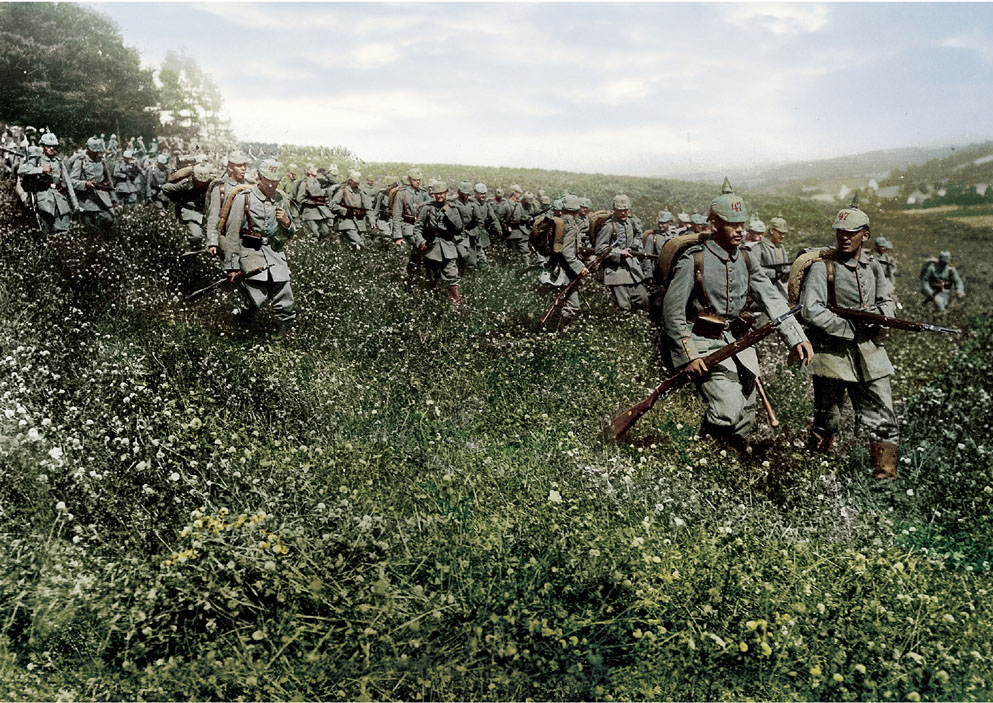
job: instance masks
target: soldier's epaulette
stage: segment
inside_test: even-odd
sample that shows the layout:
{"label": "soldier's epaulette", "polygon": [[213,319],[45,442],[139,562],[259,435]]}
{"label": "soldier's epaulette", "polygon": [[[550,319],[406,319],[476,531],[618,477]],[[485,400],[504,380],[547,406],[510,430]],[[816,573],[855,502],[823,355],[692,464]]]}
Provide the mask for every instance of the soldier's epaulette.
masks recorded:
{"label": "soldier's epaulette", "polygon": [[418,212],[424,208],[424,207],[429,205],[432,204],[433,200],[427,200],[429,201],[424,201],[418,204],[417,206],[417,210]]}

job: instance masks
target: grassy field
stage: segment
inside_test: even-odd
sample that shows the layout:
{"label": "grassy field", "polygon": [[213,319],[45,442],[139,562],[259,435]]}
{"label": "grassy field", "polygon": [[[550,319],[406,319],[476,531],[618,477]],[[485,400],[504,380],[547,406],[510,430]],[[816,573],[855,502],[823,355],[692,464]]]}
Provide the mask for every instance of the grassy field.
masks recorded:
{"label": "grassy field", "polygon": [[[631,699],[987,700],[993,697],[993,518],[992,405],[991,244],[986,232],[934,217],[872,212],[875,232],[893,238],[903,265],[897,285],[907,318],[932,319],[914,287],[919,262],[939,248],[952,248],[970,292],[941,322],[967,329],[962,338],[893,334],[889,346],[898,374],[893,388],[903,415],[900,480],[876,485],[864,445],[847,434],[837,455],[811,458],[800,449],[811,410],[809,382],[776,342],[765,347],[768,387],[784,426],[778,435],[763,426],[751,457],[742,461],[694,438],[703,406],[688,388],[654,409],[621,444],[602,436],[605,418],[644,396],[660,376],[647,320],[618,318],[604,289],[587,285],[581,318],[566,331],[542,330],[535,318],[551,299],[532,273],[502,262],[463,281],[468,308],[452,312],[441,291],[425,292],[404,282],[402,253],[375,245],[361,255],[299,239],[289,249],[300,324],[293,338],[274,343],[268,315],[246,332],[229,326],[230,290],[189,304],[181,297],[220,275],[208,260],[177,260],[185,234],[171,218],[138,208],[123,214],[113,237],[99,242],[65,236],[44,240],[16,213],[7,190],[0,198],[0,400],[0,700],[88,699],[619,700]],[[673,193],[698,210],[713,196],[699,185],[530,172],[486,173],[432,165],[424,174],[575,189],[601,201],[623,188],[646,220]],[[831,243],[831,214],[797,200],[767,199],[752,203],[766,219],[781,212],[798,226],[790,245]]]}

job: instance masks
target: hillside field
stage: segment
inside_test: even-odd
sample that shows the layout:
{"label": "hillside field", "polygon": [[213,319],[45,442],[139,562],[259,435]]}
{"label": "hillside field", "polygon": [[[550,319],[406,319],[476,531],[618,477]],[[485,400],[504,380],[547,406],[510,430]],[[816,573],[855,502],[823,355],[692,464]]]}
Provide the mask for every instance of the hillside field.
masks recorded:
{"label": "hillside field", "polygon": [[[784,428],[777,434],[763,424],[751,455],[743,461],[694,438],[703,406],[689,387],[657,406],[619,443],[603,433],[606,418],[645,396],[661,376],[649,324],[643,316],[621,319],[600,284],[586,282],[581,317],[566,330],[542,329],[536,319],[552,298],[532,272],[502,261],[463,280],[467,308],[451,311],[442,291],[423,291],[403,278],[406,255],[380,242],[360,254],[298,238],[289,252],[299,319],[293,336],[276,342],[268,313],[249,331],[230,326],[231,290],[188,303],[182,297],[220,276],[215,262],[178,257],[186,234],[172,217],[139,207],[122,215],[111,238],[90,241],[77,232],[44,240],[14,205],[7,183],[0,195],[0,678],[3,700],[728,700],[988,700],[993,698],[993,442],[993,330],[990,232],[939,216],[870,210],[874,232],[893,239],[901,265],[897,288],[907,319],[934,320],[915,287],[921,261],[950,248],[969,292],[939,322],[966,330],[958,337],[893,332],[888,344],[897,372],[893,389],[903,418],[899,480],[874,483],[865,444],[847,434],[835,455],[814,458],[801,451],[812,409],[809,381],[777,340],[762,347],[767,386]],[[572,186],[602,207],[616,190],[628,191],[648,227],[664,199],[702,210],[717,189],[697,184],[543,172],[424,166],[426,175],[559,190]],[[742,193],[766,220],[781,213],[797,228],[789,247],[832,243],[832,214],[806,201]]]}

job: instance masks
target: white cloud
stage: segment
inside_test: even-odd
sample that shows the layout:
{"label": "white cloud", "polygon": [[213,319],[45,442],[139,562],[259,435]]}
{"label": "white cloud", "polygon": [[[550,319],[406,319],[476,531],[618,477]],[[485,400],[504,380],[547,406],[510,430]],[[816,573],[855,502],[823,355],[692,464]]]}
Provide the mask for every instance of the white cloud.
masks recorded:
{"label": "white cloud", "polygon": [[980,28],[973,28],[971,31],[952,37],[945,38],[938,43],[940,47],[970,50],[977,52],[985,63],[993,64],[993,38],[988,37]]}
{"label": "white cloud", "polygon": [[829,12],[827,7],[820,5],[800,3],[780,4],[756,3],[741,3],[724,6],[726,22],[744,30],[752,29],[757,26],[774,35],[780,36],[789,34],[818,32],[827,26],[829,19]]}

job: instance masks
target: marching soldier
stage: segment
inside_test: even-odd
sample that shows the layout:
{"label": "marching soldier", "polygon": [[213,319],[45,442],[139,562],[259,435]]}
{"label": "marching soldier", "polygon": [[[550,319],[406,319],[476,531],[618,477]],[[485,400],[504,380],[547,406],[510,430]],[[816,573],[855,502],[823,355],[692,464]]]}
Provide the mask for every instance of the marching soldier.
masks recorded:
{"label": "marching soldier", "polygon": [[951,253],[947,251],[942,251],[939,256],[937,262],[932,262],[928,264],[921,278],[921,286],[926,299],[934,302],[939,312],[945,312],[953,288],[958,298],[964,297],[964,284],[963,280],[954,267],[950,265]]}
{"label": "marching soldier", "polygon": [[462,223],[462,229],[457,238],[456,244],[459,253],[460,263],[463,268],[475,268],[478,263],[476,252],[470,245],[470,232],[476,225],[474,221],[474,202],[472,198],[473,190],[473,184],[468,181],[463,181],[458,184],[456,199],[451,202],[452,206],[458,209]]}
{"label": "marching soldier", "polygon": [[167,182],[169,171],[168,167],[169,157],[167,153],[159,153],[146,173],[145,188],[145,200],[152,203],[154,207],[160,210],[164,210],[169,199],[161,191],[163,185]]}
{"label": "marching soldier", "polygon": [[423,267],[422,252],[413,244],[413,231],[417,218],[417,213],[421,205],[429,201],[431,197],[421,186],[423,176],[420,168],[414,167],[408,171],[407,177],[408,183],[396,192],[393,205],[391,224],[392,236],[396,245],[400,246],[405,242],[410,245],[411,249],[407,265],[407,272],[412,278],[422,272]]}
{"label": "marching soldier", "polygon": [[87,140],[85,153],[71,161],[70,176],[81,209],[80,220],[86,232],[91,233],[110,229],[114,223],[113,210],[117,205],[116,193],[111,182],[110,174],[101,157],[105,149],[103,141],[95,136]]}
{"label": "marching soldier", "polygon": [[[788,312],[787,303],[750,254],[739,249],[748,215],[743,201],[725,180],[722,193],[712,201],[709,218],[713,233],[708,240],[685,251],[676,264],[663,303],[664,325],[673,364],[677,367],[687,366],[707,405],[699,433],[742,450],[756,423],[756,380],[759,374],[758,360],[753,346],[748,348],[714,368],[708,369],[703,359],[707,354],[732,343],[746,333],[750,325],[746,302],[755,295],[771,319]],[[790,317],[777,328],[784,341],[805,364],[813,357],[811,346],[795,318]]]}
{"label": "marching soldier", "polygon": [[773,217],[770,222],[766,236],[751,250],[758,255],[759,263],[763,268],[770,279],[775,282],[781,293],[785,296],[787,292],[787,286],[791,262],[784,244],[785,234],[789,231],[786,221],[780,217]]}
{"label": "marching soldier", "polygon": [[353,170],[348,173],[346,184],[334,196],[329,205],[330,211],[338,217],[338,232],[342,240],[352,245],[356,250],[360,250],[365,244],[365,236],[367,229],[376,227],[372,217],[372,203],[367,195],[361,188],[361,172]]}
{"label": "marching soldier", "polygon": [[894,371],[884,347],[877,339],[878,330],[857,325],[831,311],[828,306],[864,310],[888,316],[893,315],[895,304],[892,297],[892,287],[879,265],[863,247],[870,235],[869,218],[854,201],[850,207],[840,210],[834,222],[837,247],[830,257],[811,263],[800,292],[803,319],[809,324],[816,355],[811,365],[814,394],[814,417],[807,450],[821,453],[829,451],[840,426],[841,412],[846,392],[851,399],[860,425],[868,429],[875,478],[895,478],[897,474],[897,451],[899,436],[899,421],[893,409],[890,378]]}
{"label": "marching soldier", "polygon": [[619,310],[626,316],[636,309],[648,309],[648,295],[644,285],[645,274],[637,258],[631,254],[640,250],[642,234],[635,220],[630,217],[630,198],[622,193],[614,197],[612,202],[613,214],[600,229],[596,240],[595,253],[599,255],[608,249],[612,250],[603,263],[604,282],[611,292]]}
{"label": "marching soldier", "polygon": [[892,253],[893,245],[885,236],[880,236],[875,238],[874,242],[875,258],[882,267],[884,274],[891,284],[895,284],[895,274],[898,267],[897,262]]}
{"label": "marching soldier", "polygon": [[480,182],[473,186],[474,193],[473,212],[469,237],[469,245],[475,260],[479,264],[488,265],[489,261],[487,251],[492,239],[500,236],[501,226],[493,201],[487,200],[487,188],[485,184]]}
{"label": "marching soldier", "polygon": [[189,176],[177,182],[163,184],[161,191],[176,204],[176,214],[180,222],[186,226],[188,233],[188,246],[191,251],[207,248],[207,238],[204,232],[204,214],[206,195],[211,182],[210,167],[205,163],[197,163]]}
{"label": "marching soldier", "polygon": [[523,204],[523,189],[517,184],[510,186],[511,194],[504,207],[504,217],[503,222],[507,237],[507,244],[512,255],[526,256],[529,252],[528,242],[533,219],[526,210]]}
{"label": "marching soldier", "polygon": [[745,234],[744,241],[742,245],[750,250],[763,241],[765,236],[766,227],[762,220],[754,219],[748,223]]}
{"label": "marching soldier", "polygon": [[[581,200],[577,195],[567,194],[562,199],[562,217],[565,227],[563,236],[561,252],[554,253],[551,258],[551,265],[560,267],[570,283],[580,276],[588,274],[588,269],[579,255],[579,248],[581,235],[579,214],[581,206]],[[561,310],[561,319],[563,323],[568,324],[573,320],[579,311],[578,284],[566,299]]]}
{"label": "marching soldier", "polygon": [[206,199],[206,245],[212,257],[216,256],[223,233],[219,232],[219,220],[222,207],[229,193],[238,186],[246,182],[248,156],[239,150],[230,153],[227,158],[227,172],[223,178],[212,182],[209,187]]}
{"label": "marching soldier", "polygon": [[134,153],[130,148],[122,153],[122,159],[114,165],[113,176],[118,203],[123,206],[137,204],[141,178],[141,170],[134,160]]}
{"label": "marching soldier", "polygon": [[641,263],[646,282],[654,277],[655,261],[659,255],[665,242],[672,238],[671,227],[674,218],[669,210],[661,210],[658,215],[656,229],[645,232],[643,236],[643,252],[653,258],[643,259]]}
{"label": "marching soldier", "polygon": [[313,164],[308,164],[306,175],[301,184],[298,193],[301,214],[299,218],[302,222],[304,230],[309,233],[318,241],[323,241],[329,237],[334,216],[329,202],[326,184],[321,182],[317,167]]}
{"label": "marching soldier", "polygon": [[578,213],[578,225],[580,233],[580,247],[585,248],[592,248],[593,244],[590,238],[590,230],[591,224],[589,216],[592,209],[592,201],[586,197],[580,197],[580,209]]}
{"label": "marching soldier", "polygon": [[449,300],[452,305],[459,305],[462,301],[459,284],[458,253],[456,241],[463,228],[463,224],[458,209],[447,203],[447,185],[443,180],[434,183],[431,189],[432,200],[420,207],[412,232],[412,244],[415,250],[422,252],[424,261],[434,281],[439,281],[447,287]]}
{"label": "marching soldier", "polygon": [[40,141],[43,152],[36,160],[22,164],[19,172],[23,179],[24,188],[35,193],[35,205],[42,231],[48,234],[68,231],[72,214],[80,209],[64,159],[57,155],[59,141],[53,132],[45,132]]}
{"label": "marching soldier", "polygon": [[[239,279],[239,304],[233,312],[236,324],[248,324],[263,304],[271,303],[278,325],[277,335],[283,335],[291,328],[296,316],[290,280],[290,273],[284,249],[284,239],[295,234],[297,227],[288,214],[288,197],[277,189],[284,172],[281,164],[273,159],[266,159],[258,167],[258,183],[238,193],[233,197],[229,214],[224,230],[225,270],[231,283]],[[268,269],[249,276],[244,276],[267,266]]]}

